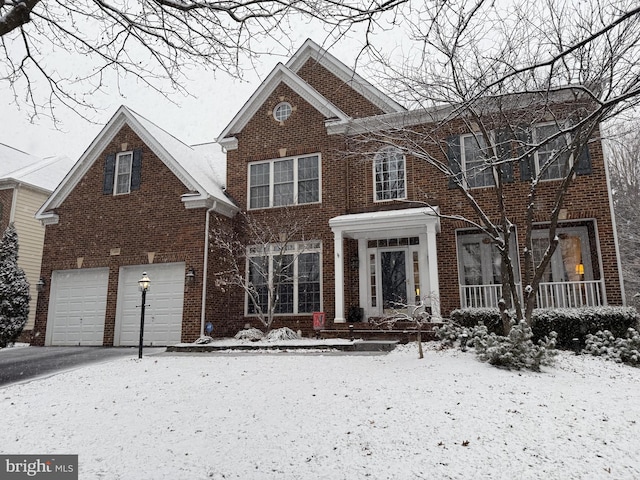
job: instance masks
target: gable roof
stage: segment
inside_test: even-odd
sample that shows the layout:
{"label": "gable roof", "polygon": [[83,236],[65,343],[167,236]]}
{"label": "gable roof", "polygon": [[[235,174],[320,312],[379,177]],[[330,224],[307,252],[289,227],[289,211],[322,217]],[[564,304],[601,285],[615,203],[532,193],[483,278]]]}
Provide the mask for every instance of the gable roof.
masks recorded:
{"label": "gable roof", "polygon": [[237,149],[237,139],[233,136],[241,131],[273,92],[282,82],[287,85],[332,122],[345,123],[351,120],[349,116],[300,77],[296,74],[308,59],[313,59],[319,63],[338,78],[362,95],[386,113],[393,113],[404,112],[405,108],[391,99],[311,40],[309,38],[286,64],[278,63],[271,72],[218,137],[217,141],[227,149]]}
{"label": "gable roof", "polygon": [[69,157],[63,156],[54,156],[43,158],[38,157],[26,153],[7,145],[0,143],[0,184],[18,184],[27,185],[38,190],[48,193],[52,192],[72,166],[74,162]]}
{"label": "gable roof", "polygon": [[35,216],[45,223],[57,223],[57,215],[53,212],[67,197],[101,155],[103,151],[125,124],[129,126],[154,153],[191,192],[181,196],[186,208],[211,208],[215,211],[229,217],[233,216],[238,209],[224,193],[224,181],[226,177],[226,167],[223,157],[214,155],[212,144],[207,147],[202,146],[194,147],[187,145],[152,122],[125,106],[121,106],[85,151],[64,179],[47,200]]}
{"label": "gable roof", "polygon": [[385,113],[396,113],[406,111],[406,108],[389,97],[335,57],[312,40],[308,38],[294,55],[290,58],[286,65],[290,70],[296,73],[300,70],[309,59],[312,59],[379,108]]}

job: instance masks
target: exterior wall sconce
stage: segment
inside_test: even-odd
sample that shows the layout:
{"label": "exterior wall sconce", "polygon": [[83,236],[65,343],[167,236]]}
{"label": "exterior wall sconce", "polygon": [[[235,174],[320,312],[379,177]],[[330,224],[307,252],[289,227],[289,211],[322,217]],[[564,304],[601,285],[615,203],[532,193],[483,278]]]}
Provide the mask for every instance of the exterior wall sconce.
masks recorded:
{"label": "exterior wall sconce", "polygon": [[46,285],[46,281],[44,277],[40,277],[40,278],[36,284],[36,289],[38,293],[40,293],[44,291]]}
{"label": "exterior wall sconce", "polygon": [[194,268],[190,267],[187,272],[185,276],[186,280],[187,285],[192,285],[195,283],[196,273]]}
{"label": "exterior wall sconce", "polygon": [[350,260],[350,268],[353,270],[357,270],[359,267],[359,260],[358,256],[352,256]]}
{"label": "exterior wall sconce", "polygon": [[584,275],[585,271],[584,264],[580,263],[582,264],[577,264],[575,268],[575,271],[577,275]]}

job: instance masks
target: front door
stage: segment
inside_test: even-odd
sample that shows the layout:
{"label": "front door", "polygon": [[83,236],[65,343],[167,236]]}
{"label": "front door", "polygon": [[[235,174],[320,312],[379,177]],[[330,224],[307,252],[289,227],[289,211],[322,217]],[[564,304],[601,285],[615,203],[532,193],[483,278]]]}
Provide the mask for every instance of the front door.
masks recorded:
{"label": "front door", "polygon": [[407,273],[406,250],[393,250],[389,251],[380,251],[381,280],[383,311],[384,314],[391,314],[395,311],[406,311],[407,301],[408,297],[407,292]]}

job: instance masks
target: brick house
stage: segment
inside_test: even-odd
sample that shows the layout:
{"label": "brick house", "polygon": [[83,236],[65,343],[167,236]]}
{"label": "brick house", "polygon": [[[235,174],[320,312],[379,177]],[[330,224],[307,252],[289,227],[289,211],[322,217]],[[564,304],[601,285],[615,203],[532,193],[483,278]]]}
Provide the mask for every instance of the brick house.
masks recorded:
{"label": "brick house", "polygon": [[[435,318],[447,315],[453,308],[495,306],[500,296],[499,258],[488,240],[464,222],[446,218],[454,214],[476,218],[459,190],[449,188],[448,179],[434,167],[387,144],[372,155],[357,155],[352,140],[361,132],[376,130],[375,124],[426,125],[450,113],[445,111],[407,111],[316,44],[308,40],[286,64],[278,64],[217,139],[227,151],[227,188],[242,210],[264,219],[293,212],[308,219],[304,245],[315,240],[310,252],[316,255],[295,266],[295,278],[286,288],[288,301],[281,309],[278,323],[310,331],[313,307],[323,311],[335,325],[385,315],[393,298],[409,304],[419,297],[427,297]],[[539,306],[558,307],[623,304],[622,286],[606,169],[600,141],[592,141],[577,161],[577,174],[560,216],[560,244],[546,273],[537,300]],[[518,225],[523,225],[531,171],[542,168],[549,153],[542,149],[526,163],[513,165],[505,193],[515,226],[512,251],[518,251],[517,263],[523,261],[524,235],[518,235]],[[449,148],[431,148],[430,154],[446,162],[455,157],[465,159],[469,172],[474,159],[469,125],[452,118],[440,135]],[[554,169],[550,167],[539,189],[540,206],[535,214],[534,256],[546,248],[550,201],[554,194]],[[495,198],[490,176],[471,175],[476,198],[491,215]],[[230,333],[252,318],[251,304],[240,296],[232,304],[236,309],[225,314]],[[531,128],[530,135],[540,135],[553,126],[543,122]],[[309,303],[309,277],[314,281],[314,301]]]}
{"label": "brick house", "polygon": [[[329,327],[385,315],[391,302],[413,303],[417,297],[426,298],[435,318],[446,317],[454,308],[495,306],[500,294],[499,262],[489,240],[450,215],[474,216],[459,190],[450,188],[447,177],[418,157],[386,144],[365,155],[353,147],[355,138],[381,122],[425,126],[441,112],[408,111],[309,39],[286,64],[278,64],[217,138],[226,152],[226,161],[212,159],[212,144],[190,148],[136,113],[121,107],[37,214],[46,227],[42,277],[48,281],[38,300],[35,344],[136,345],[139,319],[137,280],[145,270],[152,281],[145,331],[145,342],[156,345],[195,340],[209,321],[216,336],[230,336],[251,322],[257,326],[255,308],[242,291],[215,284],[222,263],[219,251],[211,250],[210,237],[219,221],[230,228],[238,227],[245,213],[270,224],[289,218],[305,222],[303,234],[289,246],[292,260],[281,295],[275,326],[285,325],[310,334],[314,312],[325,312]],[[600,142],[596,140],[576,159],[579,170],[560,216],[559,245],[541,286],[537,304],[549,307],[623,304],[622,286],[606,168]],[[514,164],[504,191],[515,225],[512,249],[522,263],[525,237],[521,235],[530,175],[545,165],[544,149],[525,163]],[[445,162],[455,159],[467,174],[476,159],[468,126],[454,118],[440,134],[443,145],[430,147],[429,154]],[[540,205],[535,214],[534,250],[544,250],[554,180],[552,168],[539,189]],[[490,174],[464,176],[491,216],[495,200]],[[248,247],[246,255],[273,271],[274,256],[271,250]],[[261,289],[270,280],[248,267],[246,277]],[[526,134],[540,135],[549,125],[543,121]],[[573,162],[572,156],[557,161]]]}
{"label": "brick house", "polygon": [[33,344],[41,345],[137,345],[140,318],[138,280],[146,271],[151,280],[145,324],[145,344],[164,345],[198,337],[203,327],[208,258],[208,227],[211,216],[232,217],[237,209],[224,193],[224,158],[214,156],[220,147],[215,144],[187,146],[148,120],[125,107],[121,107],[89,146],[63,181],[37,212],[37,218],[46,225],[46,229],[41,276],[45,281],[45,287],[39,297]]}

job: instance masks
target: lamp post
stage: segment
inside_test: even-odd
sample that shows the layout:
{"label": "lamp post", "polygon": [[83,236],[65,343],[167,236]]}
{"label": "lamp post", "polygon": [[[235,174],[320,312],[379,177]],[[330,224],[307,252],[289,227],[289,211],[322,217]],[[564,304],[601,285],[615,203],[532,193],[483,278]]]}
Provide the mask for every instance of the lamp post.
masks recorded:
{"label": "lamp post", "polygon": [[141,315],[140,324],[139,351],[139,359],[142,359],[144,327],[145,313],[146,294],[150,285],[150,280],[146,272],[143,272],[142,277],[138,282],[140,290],[142,294]]}

